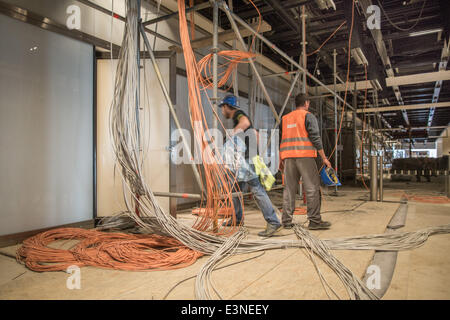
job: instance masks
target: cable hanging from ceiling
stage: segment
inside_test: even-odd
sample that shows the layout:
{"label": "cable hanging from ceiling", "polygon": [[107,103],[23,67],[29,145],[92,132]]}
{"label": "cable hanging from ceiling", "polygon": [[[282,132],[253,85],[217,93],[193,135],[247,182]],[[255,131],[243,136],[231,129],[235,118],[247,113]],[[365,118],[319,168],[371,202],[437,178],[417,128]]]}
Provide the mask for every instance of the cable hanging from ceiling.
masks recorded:
{"label": "cable hanging from ceiling", "polygon": [[377,0],[378,4],[378,5],[381,9],[384,15],[390,24],[395,28],[400,31],[409,31],[416,27],[421,20],[422,18],[423,13],[427,0],[424,0],[423,3],[421,10],[418,16],[416,21],[411,27],[407,28],[403,28],[394,23],[390,18],[386,12],[380,1],[381,0]]}

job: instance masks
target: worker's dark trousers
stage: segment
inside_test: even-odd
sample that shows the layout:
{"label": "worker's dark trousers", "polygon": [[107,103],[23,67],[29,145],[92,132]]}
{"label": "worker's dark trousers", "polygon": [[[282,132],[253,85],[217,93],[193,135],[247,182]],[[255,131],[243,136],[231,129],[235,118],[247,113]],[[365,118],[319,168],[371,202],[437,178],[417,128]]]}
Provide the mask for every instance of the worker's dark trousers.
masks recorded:
{"label": "worker's dark trousers", "polygon": [[283,196],[283,207],[282,224],[292,223],[293,213],[295,209],[295,200],[300,178],[303,177],[303,187],[305,191],[307,203],[307,216],[309,220],[317,223],[321,221],[320,208],[321,210],[320,178],[315,160],[315,158],[306,157],[302,158],[288,158],[284,160],[284,180],[285,186]]}

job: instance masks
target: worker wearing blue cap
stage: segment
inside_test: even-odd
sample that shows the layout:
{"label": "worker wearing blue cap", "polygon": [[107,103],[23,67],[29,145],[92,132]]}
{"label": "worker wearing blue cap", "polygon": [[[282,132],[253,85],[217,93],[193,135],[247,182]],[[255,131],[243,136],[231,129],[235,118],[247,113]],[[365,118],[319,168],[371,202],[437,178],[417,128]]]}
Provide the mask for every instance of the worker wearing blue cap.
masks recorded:
{"label": "worker wearing blue cap", "polygon": [[[255,172],[253,163],[249,160],[250,148],[249,141],[253,140],[256,146],[257,137],[257,133],[246,113],[240,109],[237,97],[233,95],[229,95],[225,97],[220,105],[223,116],[227,119],[233,119],[233,133],[232,140],[228,140],[224,146],[224,150],[236,148],[240,152],[245,154],[238,169],[235,173],[239,188],[241,192],[251,191],[267,223],[267,228],[263,231],[257,234],[264,237],[269,237],[273,235],[282,228],[281,224],[276,214],[270,199]],[[238,197],[233,197],[233,204],[235,211],[236,224],[243,224],[242,204]],[[224,222],[223,226],[233,226],[233,219]],[[252,135],[254,137],[247,137]]]}

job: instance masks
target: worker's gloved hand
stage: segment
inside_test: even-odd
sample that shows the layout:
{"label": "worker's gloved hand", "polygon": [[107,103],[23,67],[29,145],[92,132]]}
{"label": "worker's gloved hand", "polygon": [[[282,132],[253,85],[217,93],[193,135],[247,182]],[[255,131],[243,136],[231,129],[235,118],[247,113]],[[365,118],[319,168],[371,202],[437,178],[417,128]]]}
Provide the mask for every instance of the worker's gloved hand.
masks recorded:
{"label": "worker's gloved hand", "polygon": [[327,158],[324,158],[322,159],[324,164],[325,165],[329,168],[332,168],[332,166],[330,162]]}

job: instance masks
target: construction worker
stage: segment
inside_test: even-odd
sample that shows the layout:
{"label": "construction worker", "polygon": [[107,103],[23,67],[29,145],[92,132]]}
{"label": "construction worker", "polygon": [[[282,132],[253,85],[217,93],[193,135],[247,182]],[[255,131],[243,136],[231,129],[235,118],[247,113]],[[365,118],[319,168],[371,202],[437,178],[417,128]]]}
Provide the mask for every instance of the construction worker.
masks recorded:
{"label": "construction worker", "polygon": [[[227,141],[224,146],[225,154],[230,154],[226,151],[233,148],[237,149],[240,154],[245,156],[240,157],[240,162],[235,173],[239,191],[244,192],[251,191],[258,206],[260,208],[267,223],[267,228],[263,231],[258,233],[258,236],[269,237],[281,229],[281,224],[275,212],[270,199],[255,172],[253,163],[249,161],[251,151],[256,151],[257,139],[257,133],[247,115],[240,108],[238,104],[237,97],[233,95],[227,95],[220,105],[223,116],[227,119],[232,119],[234,126],[232,133],[232,139]],[[233,197],[233,204],[235,211],[236,224],[243,224],[242,206],[239,197]],[[233,219],[224,222],[223,226],[233,226]],[[231,158],[237,158],[234,154]]]}
{"label": "construction worker", "polygon": [[322,220],[320,212],[321,206],[320,179],[315,159],[318,153],[327,167],[331,168],[331,164],[325,155],[322,144],[317,119],[312,113],[308,112],[310,102],[305,94],[298,94],[295,99],[296,110],[282,117],[282,137],[280,147],[280,171],[284,172],[284,180],[285,186],[283,196],[283,208],[282,223],[284,228],[288,229],[293,227],[292,219],[295,208],[295,198],[301,176],[306,195],[307,207],[307,217],[309,221],[308,230],[328,229],[332,224]]}

